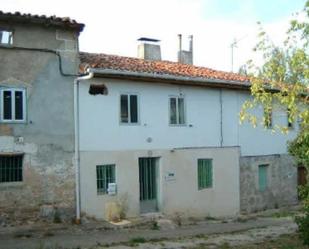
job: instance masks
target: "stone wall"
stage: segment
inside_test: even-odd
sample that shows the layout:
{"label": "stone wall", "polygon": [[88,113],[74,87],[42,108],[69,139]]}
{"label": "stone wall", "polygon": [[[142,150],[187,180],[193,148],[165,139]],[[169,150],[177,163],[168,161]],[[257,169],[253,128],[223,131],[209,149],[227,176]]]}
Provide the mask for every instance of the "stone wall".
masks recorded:
{"label": "stone wall", "polygon": [[[75,182],[73,162],[74,148],[73,86],[73,82],[78,69],[78,34],[72,31],[58,30],[52,27],[44,28],[34,25],[24,26],[20,24],[11,24],[8,28],[14,28],[14,45],[20,49],[0,47],[0,76],[0,87],[24,88],[26,92],[26,121],[21,123],[11,122],[0,123],[0,154],[11,153],[23,153],[23,182],[0,183],[0,221],[4,219],[8,221],[37,218],[41,215],[54,214],[54,211],[47,212],[56,208],[65,219],[74,216]],[[59,52],[61,57],[61,63],[56,53],[40,51],[34,49],[47,49]],[[7,23],[0,23],[0,27],[6,27]],[[63,73],[72,75],[63,75]]]}
{"label": "stone wall", "polygon": [[[283,155],[250,156],[242,157],[240,159],[240,208],[243,213],[250,213],[272,208],[276,208],[289,205],[296,204],[297,202],[297,169],[293,160],[293,158],[285,154]],[[259,188],[259,165],[263,165],[267,164],[267,188],[262,192]]]}

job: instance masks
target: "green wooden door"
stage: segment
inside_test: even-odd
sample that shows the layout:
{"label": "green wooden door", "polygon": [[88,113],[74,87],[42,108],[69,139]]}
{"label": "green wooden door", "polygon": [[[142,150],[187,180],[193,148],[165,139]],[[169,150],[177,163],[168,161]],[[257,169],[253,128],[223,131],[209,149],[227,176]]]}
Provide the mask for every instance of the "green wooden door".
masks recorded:
{"label": "green wooden door", "polygon": [[154,212],[158,210],[157,199],[157,168],[156,166],[157,158],[139,158],[139,175],[140,197],[140,208],[142,213],[149,212]]}

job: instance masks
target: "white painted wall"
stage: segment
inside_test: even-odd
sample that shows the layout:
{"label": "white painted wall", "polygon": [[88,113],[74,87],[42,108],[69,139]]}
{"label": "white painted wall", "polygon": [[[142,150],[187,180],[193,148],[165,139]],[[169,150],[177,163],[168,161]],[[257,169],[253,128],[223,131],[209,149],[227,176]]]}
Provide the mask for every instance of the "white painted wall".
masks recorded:
{"label": "white painted wall", "polygon": [[[108,89],[108,95],[92,95],[88,93],[90,82],[82,82],[80,86],[80,139],[81,151],[108,151],[150,149],[166,149],[188,147],[219,147],[221,138],[220,133],[220,90],[200,87],[180,86],[156,83],[136,82],[124,80],[94,78],[90,83],[104,83]],[[254,128],[249,124],[239,125],[238,113],[242,104],[249,96],[249,92],[222,89],[222,116],[223,146],[240,146],[242,155],[264,155],[282,153],[286,153],[286,141],[296,135],[294,130],[288,136],[277,132],[273,134],[263,128]],[[136,125],[130,125],[120,124],[119,118],[120,108],[120,93],[137,93],[139,97],[139,113],[140,123]],[[168,114],[168,95],[185,95],[186,115],[186,126],[175,127],[169,125]],[[276,113],[274,117],[274,124],[287,122],[285,113]],[[146,141],[149,136],[153,139],[151,143]],[[262,110],[257,110],[257,113],[262,114]]]}
{"label": "white painted wall", "polygon": [[[225,148],[187,149],[176,150],[172,151],[168,150],[151,150],[151,157],[159,157],[158,193],[159,211],[165,214],[174,215],[176,211],[183,216],[198,216],[202,217],[211,216],[233,216],[239,213],[240,208],[239,177],[239,147]],[[98,218],[106,218],[107,205],[120,201],[123,205],[127,207],[126,213],[127,217],[131,217],[138,216],[140,211],[139,190],[139,181],[138,158],[149,156],[149,150],[136,150],[132,151],[97,151],[81,152],[81,201],[82,211]],[[103,164],[115,164],[117,191],[117,195],[113,196],[103,195],[97,195],[96,176],[96,165],[101,165]],[[198,190],[197,162],[197,158],[211,158],[213,165],[213,188]],[[166,177],[170,171],[174,174],[173,180]]]}

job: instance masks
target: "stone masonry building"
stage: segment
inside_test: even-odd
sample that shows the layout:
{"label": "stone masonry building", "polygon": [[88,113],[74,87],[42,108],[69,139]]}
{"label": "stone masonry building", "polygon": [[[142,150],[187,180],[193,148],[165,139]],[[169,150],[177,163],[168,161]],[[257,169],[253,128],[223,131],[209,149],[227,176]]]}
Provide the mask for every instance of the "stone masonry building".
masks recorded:
{"label": "stone masonry building", "polygon": [[78,37],[84,25],[66,18],[26,15],[17,12],[13,14],[0,12],[0,130],[0,214],[13,214],[17,218],[28,213],[38,213],[39,209],[47,205],[57,206],[61,214],[74,214],[74,192],[75,180],[73,163],[74,147],[73,89],[73,82],[77,74],[79,61],[78,56]]}

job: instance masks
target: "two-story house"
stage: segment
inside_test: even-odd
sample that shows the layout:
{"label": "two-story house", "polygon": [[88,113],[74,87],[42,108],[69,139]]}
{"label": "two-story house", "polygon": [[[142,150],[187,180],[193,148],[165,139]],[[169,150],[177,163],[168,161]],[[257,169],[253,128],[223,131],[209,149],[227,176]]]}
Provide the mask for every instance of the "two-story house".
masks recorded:
{"label": "two-story house", "polygon": [[73,86],[73,82],[77,75],[79,62],[78,53],[78,36],[83,29],[84,25],[68,18],[50,17],[16,13],[6,13],[0,12],[0,213],[12,213],[16,219],[33,211],[38,213],[39,209],[45,205],[56,205],[62,213],[74,214],[75,200],[75,176],[73,163],[74,149]]}
{"label": "two-story house", "polygon": [[[138,58],[132,58],[101,54],[78,53],[78,36],[85,26],[67,18],[61,18],[0,12],[0,213],[14,213],[15,218],[28,212],[37,211],[46,205],[55,206],[61,212],[72,216],[75,207],[78,218],[80,210],[98,218],[106,218],[116,207],[128,217],[158,211],[167,214],[178,213],[189,216],[221,216],[234,215],[242,211],[249,212],[295,203],[297,199],[297,172],[292,160],[286,153],[286,141],[296,136],[297,124],[292,124],[289,135],[271,132],[271,123],[255,128],[248,124],[240,125],[238,115],[242,103],[250,97],[250,83],[246,77],[235,74],[192,65],[192,38],[189,52],[179,49],[178,62],[162,61],[158,40],[142,38],[138,49]],[[273,108],[272,124],[283,124],[287,122],[286,112]],[[264,115],[262,108],[255,110],[257,115]],[[78,73],[90,75],[78,79]]]}
{"label": "two-story house", "polygon": [[[179,213],[189,216],[225,216],[234,215],[242,211],[251,212],[290,204],[297,202],[297,172],[292,160],[287,154],[286,142],[296,135],[297,124],[291,124],[290,134],[273,133],[271,127],[276,124],[284,124],[288,122],[286,111],[273,109],[271,123],[254,128],[249,124],[239,124],[239,112],[244,101],[250,98],[250,84],[248,78],[240,75],[192,65],[192,48],[188,51],[179,50],[179,62],[161,61],[160,46],[155,39],[141,38],[138,50],[138,58],[133,58],[102,54],[81,53],[81,69],[92,73],[92,79],[80,83],[79,88],[80,139],[81,197],[82,211],[100,218],[109,216],[111,208],[119,203],[128,216],[135,216],[141,213],[158,211],[168,214]],[[262,107],[255,110],[257,116],[265,115]]]}

